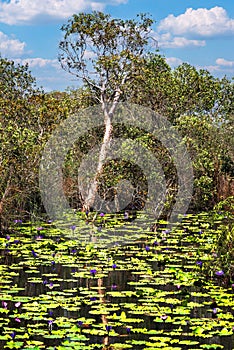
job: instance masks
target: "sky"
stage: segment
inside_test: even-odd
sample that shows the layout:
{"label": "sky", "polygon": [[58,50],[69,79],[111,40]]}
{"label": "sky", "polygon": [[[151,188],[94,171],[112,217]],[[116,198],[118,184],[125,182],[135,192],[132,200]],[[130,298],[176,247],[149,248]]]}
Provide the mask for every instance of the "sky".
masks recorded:
{"label": "sky", "polygon": [[184,61],[200,69],[208,69],[214,76],[221,77],[226,75],[229,79],[234,76],[234,0],[228,0],[202,0],[182,0],[178,1],[172,0],[0,0],[0,53],[3,58],[11,59],[20,64],[28,63],[29,68],[36,80],[38,86],[42,86],[45,91],[52,91],[56,90],[63,91],[69,88],[75,88],[80,84],[74,77],[62,70],[58,61],[59,43],[63,38],[62,25],[67,23],[68,19],[75,13],[84,12],[90,12],[96,10],[108,13],[115,18],[132,19],[139,13],[149,13],[155,21],[153,28],[154,35],[157,40],[160,54],[164,56],[173,69]]}

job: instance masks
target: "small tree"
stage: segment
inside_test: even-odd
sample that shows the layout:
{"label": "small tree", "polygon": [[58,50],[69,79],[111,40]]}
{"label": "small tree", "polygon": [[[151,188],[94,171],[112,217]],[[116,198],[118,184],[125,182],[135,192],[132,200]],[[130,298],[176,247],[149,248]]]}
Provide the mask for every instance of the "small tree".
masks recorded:
{"label": "small tree", "polygon": [[138,15],[137,20],[131,20],[113,19],[110,15],[99,12],[93,12],[90,14],[81,13],[78,15],[74,15],[62,29],[65,33],[64,40],[60,42],[59,47],[60,51],[59,58],[62,67],[67,71],[83,81],[85,85],[89,87],[95,98],[101,105],[103,111],[105,130],[102,144],[99,156],[96,174],[93,181],[90,186],[84,206],[87,210],[93,204],[98,185],[98,177],[101,173],[109,147],[113,131],[112,118],[114,112],[119,101],[129,97],[131,84],[132,81],[139,78],[148,54],[150,52],[151,36],[150,36],[153,20],[144,14]]}

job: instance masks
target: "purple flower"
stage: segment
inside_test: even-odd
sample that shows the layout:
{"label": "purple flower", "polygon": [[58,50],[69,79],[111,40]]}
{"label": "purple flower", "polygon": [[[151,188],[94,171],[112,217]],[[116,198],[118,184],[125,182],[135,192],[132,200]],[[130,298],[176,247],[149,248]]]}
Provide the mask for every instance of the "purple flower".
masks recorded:
{"label": "purple flower", "polygon": [[126,327],[126,330],[129,335],[131,331],[131,328],[130,327]]}
{"label": "purple flower", "polygon": [[18,223],[21,224],[22,222],[22,220],[21,219],[18,219],[14,220],[14,223]]}
{"label": "purple flower", "polygon": [[202,261],[197,261],[196,264],[197,265],[200,267],[202,267],[202,263],[203,265]]}
{"label": "purple flower", "polygon": [[111,287],[112,290],[116,290],[117,288],[117,286],[114,282]]}
{"label": "purple flower", "polygon": [[90,301],[96,301],[98,299],[95,297],[90,297]]}
{"label": "purple flower", "polygon": [[44,285],[48,284],[48,282],[49,281],[45,280],[43,282]]}
{"label": "purple flower", "polygon": [[43,230],[43,227],[37,227],[36,230],[39,231]]}
{"label": "purple flower", "polygon": [[8,240],[10,240],[11,236],[10,238],[10,235],[7,235],[6,238]]}
{"label": "purple flower", "polygon": [[33,256],[33,257],[37,257],[37,255],[35,251],[33,249],[32,252],[31,252]]}
{"label": "purple flower", "polygon": [[113,326],[107,325],[106,326],[106,331],[109,333],[111,331],[112,327]]}
{"label": "purple flower", "polygon": [[15,318],[15,321],[19,323],[22,321],[18,318]]}
{"label": "purple flower", "polygon": [[102,212],[100,213],[100,217],[104,217],[105,214]]}
{"label": "purple flower", "polygon": [[224,276],[224,271],[222,270],[218,270],[220,271],[216,271],[215,274],[216,276],[220,277]]}
{"label": "purple flower", "polygon": [[168,229],[162,232],[162,233],[166,234],[170,233],[170,230]]}
{"label": "purple flower", "polygon": [[49,319],[48,324],[49,331],[52,331],[53,325],[54,320],[50,320]]}
{"label": "purple flower", "polygon": [[97,270],[95,269],[91,269],[90,272],[94,277],[97,272]]}
{"label": "purple flower", "polygon": [[145,247],[146,252],[149,252],[150,251],[150,247],[148,245],[146,246]]}
{"label": "purple flower", "polygon": [[20,307],[21,303],[22,302],[18,302],[16,303],[15,304],[16,309],[17,308]]}
{"label": "purple flower", "polygon": [[154,241],[153,245],[156,246],[158,246],[160,244],[156,241]]}
{"label": "purple flower", "polygon": [[75,231],[76,227],[77,226],[73,225],[70,227],[73,232]]}
{"label": "purple flower", "polygon": [[82,321],[78,321],[77,323],[79,327],[82,327],[83,323]]}
{"label": "purple flower", "polygon": [[16,335],[16,332],[15,331],[10,334],[10,335],[12,339],[14,339]]}
{"label": "purple flower", "polygon": [[44,238],[43,235],[39,235],[34,238],[37,240],[42,240]]}
{"label": "purple flower", "polygon": [[114,263],[112,266],[113,269],[116,269],[117,267],[118,266]]}

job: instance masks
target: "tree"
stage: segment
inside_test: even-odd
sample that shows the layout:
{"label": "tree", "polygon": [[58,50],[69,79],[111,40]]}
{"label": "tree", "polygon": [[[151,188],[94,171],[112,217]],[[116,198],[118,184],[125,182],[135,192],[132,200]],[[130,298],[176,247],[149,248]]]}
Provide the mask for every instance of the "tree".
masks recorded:
{"label": "tree", "polygon": [[87,106],[87,97],[83,97],[82,91],[79,95],[77,91],[76,98],[72,98],[70,93],[45,93],[36,87],[36,80],[31,74],[27,65],[22,65],[16,64],[12,61],[0,57],[0,175],[0,232],[1,226],[5,228],[13,220],[14,216],[28,219],[30,214],[36,214],[36,210],[42,208],[40,197],[38,179],[38,171],[42,150],[55,127],[71,113],[82,107],[83,105]]}
{"label": "tree", "polygon": [[131,92],[131,83],[139,76],[147,57],[147,51],[150,51],[150,47],[151,41],[150,32],[153,20],[144,14],[138,15],[137,20],[131,20],[113,19],[110,15],[99,12],[93,12],[89,14],[82,13],[75,15],[61,28],[64,33],[64,40],[60,42],[59,49],[60,49],[59,60],[63,68],[78,78],[82,79],[83,83],[87,85],[97,100],[101,105],[103,113],[105,129],[96,172],[94,179],[90,186],[84,207],[88,209],[94,201],[98,186],[98,178],[102,172],[102,170],[113,132],[112,117],[118,102],[126,98]]}

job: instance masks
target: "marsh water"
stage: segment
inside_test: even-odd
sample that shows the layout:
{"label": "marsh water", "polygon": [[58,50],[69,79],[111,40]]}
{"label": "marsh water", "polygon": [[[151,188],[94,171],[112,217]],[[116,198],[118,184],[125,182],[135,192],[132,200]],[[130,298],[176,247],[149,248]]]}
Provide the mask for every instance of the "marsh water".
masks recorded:
{"label": "marsh water", "polygon": [[[10,348],[27,349],[147,349],[221,349],[230,350],[234,348],[234,311],[233,288],[226,283],[225,272],[210,276],[206,276],[206,264],[215,264],[215,254],[213,244],[219,223],[211,223],[207,213],[196,215],[188,215],[175,229],[167,230],[165,221],[160,223],[155,231],[150,230],[152,226],[148,217],[146,227],[139,230],[139,225],[133,222],[126,222],[110,227],[104,223],[91,233],[92,239],[84,241],[78,239],[81,228],[77,227],[67,234],[58,230],[53,223],[22,224],[13,226],[12,233],[1,238],[1,268],[0,291],[1,295],[0,342],[0,349]],[[105,235],[104,242],[92,238]],[[116,243],[120,234],[125,244]],[[108,236],[113,244],[105,244]],[[87,225],[86,232],[91,228]]]}

